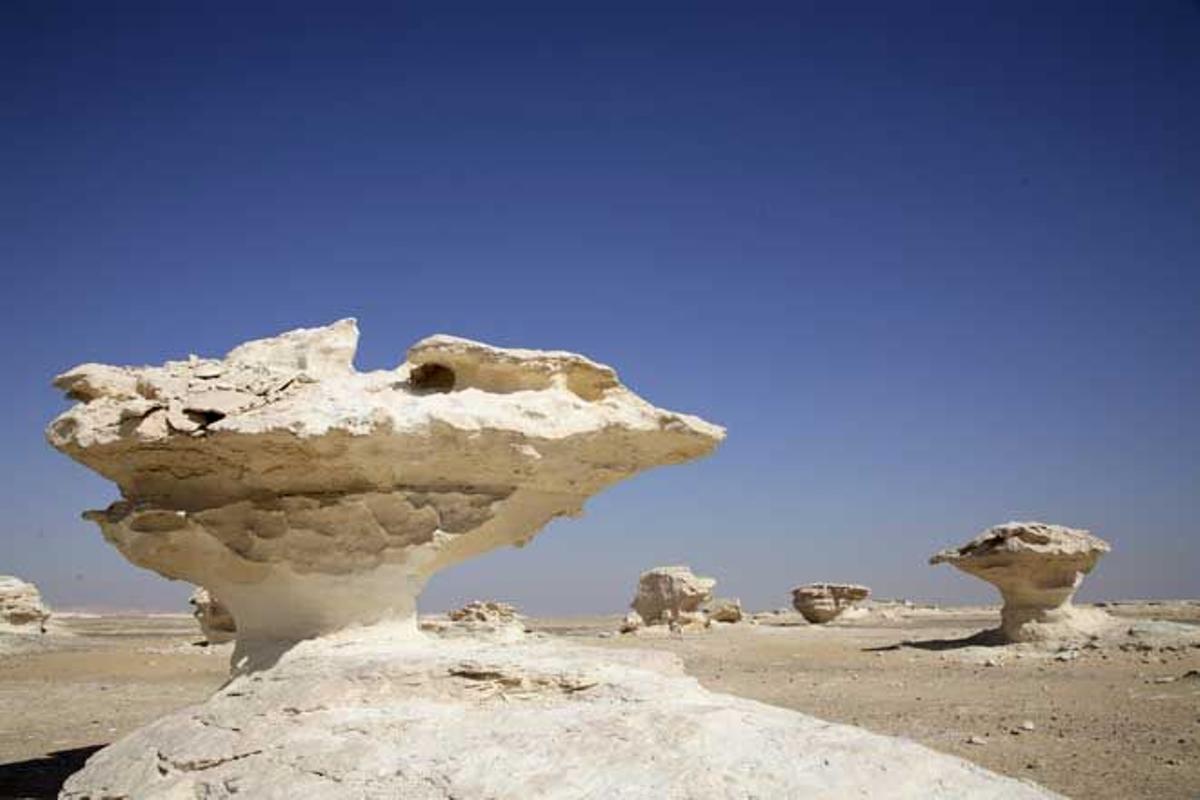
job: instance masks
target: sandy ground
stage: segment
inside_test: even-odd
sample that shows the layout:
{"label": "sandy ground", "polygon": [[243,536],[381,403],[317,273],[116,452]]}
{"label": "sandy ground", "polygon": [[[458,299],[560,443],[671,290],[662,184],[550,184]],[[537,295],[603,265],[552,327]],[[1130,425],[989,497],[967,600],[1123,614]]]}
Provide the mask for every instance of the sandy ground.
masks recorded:
{"label": "sandy ground", "polygon": [[[737,624],[698,634],[613,636],[617,617],[533,620],[530,627],[543,633],[587,640],[601,647],[666,649],[679,655],[694,676],[708,687],[889,734],[905,736],[1000,772],[1034,780],[1074,798],[1200,798],[1200,648],[1144,652],[1107,648],[1054,655],[969,646],[966,637],[995,620],[994,608],[938,612],[904,611],[899,619],[864,618],[822,626],[806,626],[796,615],[764,616],[760,625]],[[225,680],[229,647],[197,647],[194,622],[182,616],[75,617],[61,620],[62,633],[0,650],[0,797],[53,797],[62,781],[99,747],[172,710],[202,700]],[[1109,609],[1124,617],[1155,617],[1200,624],[1200,602],[1149,606],[1134,603]]]}

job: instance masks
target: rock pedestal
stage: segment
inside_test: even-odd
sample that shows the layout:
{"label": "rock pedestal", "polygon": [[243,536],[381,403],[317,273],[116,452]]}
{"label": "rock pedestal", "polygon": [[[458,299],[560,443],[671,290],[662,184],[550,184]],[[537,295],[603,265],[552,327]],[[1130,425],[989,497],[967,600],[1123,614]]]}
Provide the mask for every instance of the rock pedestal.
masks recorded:
{"label": "rock pedestal", "polygon": [[1003,598],[1000,633],[1009,642],[1033,642],[1085,638],[1103,634],[1112,624],[1111,617],[1101,610],[1075,607],[1071,601],[1083,579],[1110,548],[1109,544],[1084,530],[1037,522],[1010,522],[990,528],[962,546],[941,551],[930,558],[930,564],[948,563],[997,587]]}

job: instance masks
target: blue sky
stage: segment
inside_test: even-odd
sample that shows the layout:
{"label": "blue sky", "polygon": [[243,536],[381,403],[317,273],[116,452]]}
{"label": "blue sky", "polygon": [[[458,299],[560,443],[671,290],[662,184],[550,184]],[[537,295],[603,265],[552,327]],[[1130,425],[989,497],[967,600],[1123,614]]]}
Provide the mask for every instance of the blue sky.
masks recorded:
{"label": "blue sky", "polygon": [[153,363],[192,352],[217,356],[243,340],[354,315],[361,322],[360,369],[393,367],[422,335],[443,331],[504,345],[572,349],[614,365],[628,384],[657,405],[698,413],[729,428],[728,442],[710,460],[649,473],[593,499],[583,520],[557,522],[525,550],[494,553],[436,577],[423,603],[432,609],[482,596],[513,600],[536,612],[621,611],[642,568],[687,562],[754,607],[782,606],[796,582],[843,579],[870,584],[879,595],[965,601],[991,598],[988,586],[924,558],[997,522],[1028,517],[1090,528],[1115,546],[1085,586],[1084,597],[1200,596],[1200,12],[1193,2],[453,3],[78,3],[37,0],[0,8],[0,253],[5,273],[0,330],[6,413],[0,416],[0,569],[37,581],[54,605],[180,609],[187,589],[127,565],[78,514],[116,499],[111,485],[47,447],[41,429],[64,406],[48,380],[76,362]]}

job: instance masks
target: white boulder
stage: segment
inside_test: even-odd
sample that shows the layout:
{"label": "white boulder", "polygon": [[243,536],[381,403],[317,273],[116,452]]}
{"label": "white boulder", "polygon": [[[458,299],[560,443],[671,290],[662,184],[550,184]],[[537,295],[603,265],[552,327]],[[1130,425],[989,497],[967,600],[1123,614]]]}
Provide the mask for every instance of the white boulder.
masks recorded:
{"label": "white boulder", "polygon": [[870,593],[869,587],[853,584],[823,583],[815,583],[797,587],[792,590],[794,608],[810,623],[823,624],[831,621],[836,618],[852,605],[866,599]]}
{"label": "white boulder", "polygon": [[700,609],[712,596],[712,591],[716,584],[714,579],[694,575],[688,566],[665,566],[653,568],[640,575],[636,595],[631,605],[646,625],[682,625],[692,623],[703,623],[708,620]]}
{"label": "white boulder", "polygon": [[0,632],[35,633],[44,633],[51,615],[43,602],[36,586],[13,576],[0,575]]}

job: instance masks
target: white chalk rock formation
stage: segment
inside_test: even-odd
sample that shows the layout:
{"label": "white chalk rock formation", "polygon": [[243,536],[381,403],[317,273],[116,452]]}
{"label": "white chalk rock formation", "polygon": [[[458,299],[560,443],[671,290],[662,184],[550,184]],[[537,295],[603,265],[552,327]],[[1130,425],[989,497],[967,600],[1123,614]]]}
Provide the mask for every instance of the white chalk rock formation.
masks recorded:
{"label": "white chalk rock formation", "polygon": [[220,600],[213,596],[204,587],[197,587],[188,600],[193,608],[193,615],[208,643],[217,644],[233,641],[236,637],[236,624],[232,615]]}
{"label": "white chalk rock formation", "polygon": [[0,632],[27,633],[44,633],[51,615],[43,602],[36,586],[13,576],[0,575]]}
{"label": "white chalk rock formation", "polygon": [[852,605],[866,599],[870,593],[869,587],[853,584],[815,583],[797,587],[792,590],[794,608],[810,623],[823,624],[831,621]]}
{"label": "white chalk rock formation", "polygon": [[56,378],[55,385],[80,402],[51,423],[47,435],[53,446],[119,484],[123,500],[89,515],[112,544],[137,565],[208,588],[229,608],[237,622],[240,642],[294,640],[386,620],[404,620],[415,633],[415,599],[432,573],[500,546],[524,544],[553,518],[580,514],[584,500],[607,486],[653,466],[683,462],[711,453],[724,431],[695,417],[657,409],[620,384],[613,369],[571,353],[503,349],[448,336],[433,336],[416,344],[398,369],[359,374],[351,365],[359,333],[352,319],[323,328],[304,329],[238,346],[222,360],[195,358],[135,369],[85,363]]}
{"label": "white chalk rock formation", "polygon": [[[431,573],[502,545],[525,543],[553,518],[578,514],[587,496],[647,468],[705,456],[719,443],[724,431],[696,418],[656,409],[621,385],[611,369],[569,353],[505,350],[440,335],[417,344],[396,370],[359,374],[351,365],[357,332],[349,321],[240,346],[221,360],[193,359],[140,370],[84,364],[56,382],[80,403],[53,422],[48,435],[53,445],[118,483],[124,499],[93,515],[109,541],[136,564],[207,587],[229,607],[238,625],[234,677],[208,701],[153,723],[97,753],[64,786],[62,798],[495,798],[667,798],[888,796],[1030,798],[1047,796],[1040,790],[909,743],[703,690],[672,658],[587,648],[545,638],[428,637],[416,630],[414,600]],[[694,607],[690,596],[668,602],[673,611]]]}
{"label": "white chalk rock formation", "polygon": [[716,584],[714,579],[694,575],[688,566],[665,566],[652,569],[640,574],[636,596],[630,605],[640,616],[646,625],[682,625],[694,623],[706,623],[707,619],[700,607],[712,597],[712,591]]}
{"label": "white chalk rock formation", "polygon": [[238,676],[205,704],[173,713],[96,754],[65,786],[61,798],[252,798],[256,800],[398,798],[409,800],[508,798],[571,800],[582,798],[712,800],[719,798],[984,798],[1012,800],[1053,797],[1051,793],[909,742],[823,721],[785,709],[707,691],[683,673],[679,658],[667,653],[603,650],[556,640],[527,639],[502,645],[467,639],[439,640],[434,647],[418,640],[344,632],[295,645],[269,672]]}
{"label": "white chalk rock formation", "polygon": [[1113,626],[1112,618],[1100,609],[1075,607],[1071,601],[1083,579],[1110,548],[1109,544],[1085,530],[1037,522],[1011,522],[988,529],[961,547],[943,550],[930,558],[930,564],[948,563],[997,587],[1003,598],[1000,634],[1009,642],[1036,642],[1093,637],[1104,634]]}

